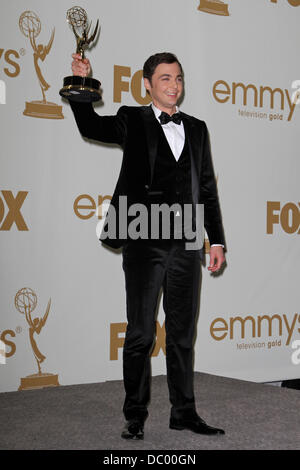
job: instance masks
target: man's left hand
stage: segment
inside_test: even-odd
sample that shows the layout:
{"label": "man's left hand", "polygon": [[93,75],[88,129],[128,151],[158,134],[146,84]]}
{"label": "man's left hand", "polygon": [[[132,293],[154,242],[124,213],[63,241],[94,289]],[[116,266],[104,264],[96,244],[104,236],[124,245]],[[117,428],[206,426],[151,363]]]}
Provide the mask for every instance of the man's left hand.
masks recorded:
{"label": "man's left hand", "polygon": [[225,257],[223,247],[221,246],[213,246],[211,247],[210,248],[210,263],[208,269],[208,270],[212,272],[216,272],[219,271],[222,265],[225,261]]}

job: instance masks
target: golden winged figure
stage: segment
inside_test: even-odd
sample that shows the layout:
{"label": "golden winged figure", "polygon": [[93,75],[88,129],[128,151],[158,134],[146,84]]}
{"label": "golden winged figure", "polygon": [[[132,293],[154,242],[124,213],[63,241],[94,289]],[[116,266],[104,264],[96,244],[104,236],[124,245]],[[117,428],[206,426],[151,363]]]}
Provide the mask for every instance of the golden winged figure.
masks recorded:
{"label": "golden winged figure", "polygon": [[54,39],[55,29],[54,27],[49,41],[46,46],[42,44],[36,45],[34,31],[29,31],[30,42],[34,52],[33,56],[34,58],[34,64],[37,75],[42,92],[43,98],[43,102],[46,103],[46,99],[45,92],[49,89],[50,85],[46,82],[43,76],[38,63],[39,60],[44,61],[50,50]]}
{"label": "golden winged figure", "polygon": [[75,28],[73,24],[72,23],[72,27],[75,37],[76,37],[77,45],[76,53],[82,54],[81,55],[82,59],[84,59],[84,47],[90,44],[94,39],[96,35],[98,30],[99,20],[97,20],[96,26],[94,31],[90,38],[88,38],[88,36],[91,26],[92,23],[87,27],[84,28],[82,36],[81,36],[77,33]]}
{"label": "golden winged figure", "polygon": [[36,361],[38,366],[39,374],[41,374],[41,369],[40,364],[45,360],[46,356],[43,355],[38,348],[36,342],[34,338],[34,333],[39,334],[46,322],[49,313],[51,302],[51,297],[48,302],[47,308],[45,313],[42,318],[35,317],[32,321],[30,309],[25,308],[25,314],[27,322],[29,326],[29,335],[30,341]]}

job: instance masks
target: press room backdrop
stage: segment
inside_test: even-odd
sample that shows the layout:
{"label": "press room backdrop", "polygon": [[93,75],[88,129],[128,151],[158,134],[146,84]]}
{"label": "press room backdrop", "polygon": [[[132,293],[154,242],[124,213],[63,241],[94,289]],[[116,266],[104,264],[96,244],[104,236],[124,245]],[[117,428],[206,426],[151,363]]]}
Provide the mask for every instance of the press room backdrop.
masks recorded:
{"label": "press room backdrop", "polygon": [[[86,10],[94,26],[98,17],[102,28],[97,42],[87,53],[93,68],[93,76],[102,82],[103,101],[95,107],[100,114],[114,114],[122,104],[136,106],[149,102],[141,80],[141,69],[146,58],[157,51],[171,51],[177,54],[185,70],[185,95],[180,109],[205,121],[209,130],[227,241],[227,266],[222,275],[213,278],[207,270],[208,256],[204,267],[195,352],[195,371],[259,382],[298,378],[300,374],[299,233],[299,133],[300,117],[297,90],[300,86],[299,57],[300,0],[151,0],[81,0],[80,6]],[[75,51],[75,38],[66,21],[66,11],[75,4],[67,0],[53,3],[30,0],[6,1],[1,10],[0,49],[1,182],[0,191],[1,287],[0,350],[0,391],[8,391],[50,385],[97,382],[122,378],[122,348],[126,323],[124,282],[121,255],[103,247],[95,235],[103,207],[110,200],[121,164],[122,152],[118,147],[91,143],[80,137],[69,105],[59,95],[63,77],[70,74],[71,53]],[[165,374],[164,331],[164,312],[160,304],[158,314],[157,341],[152,360],[153,375]]]}

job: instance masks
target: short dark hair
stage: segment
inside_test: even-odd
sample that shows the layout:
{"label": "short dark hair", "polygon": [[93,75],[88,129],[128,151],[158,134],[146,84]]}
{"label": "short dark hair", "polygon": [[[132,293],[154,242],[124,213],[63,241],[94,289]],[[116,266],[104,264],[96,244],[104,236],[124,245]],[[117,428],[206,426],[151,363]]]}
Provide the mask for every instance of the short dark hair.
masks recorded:
{"label": "short dark hair", "polygon": [[151,84],[151,80],[156,68],[159,64],[164,63],[171,64],[177,62],[181,70],[182,75],[183,74],[183,70],[181,65],[177,57],[172,53],[167,52],[163,52],[161,53],[157,53],[149,57],[144,64],[143,69],[143,77],[148,79]]}

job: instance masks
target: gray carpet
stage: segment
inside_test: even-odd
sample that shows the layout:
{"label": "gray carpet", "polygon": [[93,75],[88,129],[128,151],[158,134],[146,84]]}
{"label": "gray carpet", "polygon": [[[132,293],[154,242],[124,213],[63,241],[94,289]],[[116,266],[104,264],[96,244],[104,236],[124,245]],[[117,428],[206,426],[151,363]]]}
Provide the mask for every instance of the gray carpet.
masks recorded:
{"label": "gray carpet", "polygon": [[149,416],[145,424],[145,437],[143,441],[125,441],[119,437],[124,423],[121,410],[124,394],[122,381],[113,381],[102,383],[65,386],[40,390],[4,393],[0,393],[0,449],[52,449],[80,450],[84,449],[129,450],[160,450],[241,449],[300,449],[300,391],[242,381],[199,373],[195,373],[195,390],[198,412],[209,424],[225,428],[226,436],[205,436],[197,435],[187,430],[182,431],[170,430],[168,424],[170,407],[165,375],[152,378],[152,399],[149,408]]}

